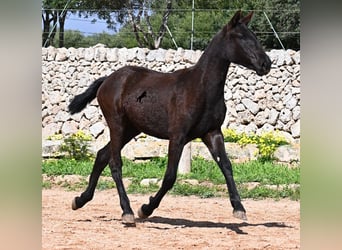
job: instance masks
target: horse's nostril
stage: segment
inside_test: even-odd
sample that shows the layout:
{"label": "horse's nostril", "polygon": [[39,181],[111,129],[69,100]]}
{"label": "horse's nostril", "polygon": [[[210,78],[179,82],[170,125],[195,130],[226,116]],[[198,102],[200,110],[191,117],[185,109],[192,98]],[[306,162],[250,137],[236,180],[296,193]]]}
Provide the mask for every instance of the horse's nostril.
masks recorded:
{"label": "horse's nostril", "polygon": [[269,61],[267,60],[265,60],[262,64],[262,69],[265,70],[269,70],[271,65]]}
{"label": "horse's nostril", "polygon": [[266,62],[264,61],[261,66],[262,69],[265,70],[266,70]]}

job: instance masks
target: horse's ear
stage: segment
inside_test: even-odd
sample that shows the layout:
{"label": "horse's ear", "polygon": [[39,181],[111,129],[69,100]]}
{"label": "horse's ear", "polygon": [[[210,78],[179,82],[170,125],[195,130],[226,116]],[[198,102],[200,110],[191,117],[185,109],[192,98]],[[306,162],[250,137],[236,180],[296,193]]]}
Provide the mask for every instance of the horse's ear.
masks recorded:
{"label": "horse's ear", "polygon": [[254,13],[252,10],[249,14],[241,19],[240,22],[246,24],[244,25],[248,25],[248,24],[251,20],[252,17]]}
{"label": "horse's ear", "polygon": [[241,18],[241,10],[240,10],[238,11],[237,11],[231,19],[228,24],[228,27],[232,27],[231,28],[236,26],[240,20]]}

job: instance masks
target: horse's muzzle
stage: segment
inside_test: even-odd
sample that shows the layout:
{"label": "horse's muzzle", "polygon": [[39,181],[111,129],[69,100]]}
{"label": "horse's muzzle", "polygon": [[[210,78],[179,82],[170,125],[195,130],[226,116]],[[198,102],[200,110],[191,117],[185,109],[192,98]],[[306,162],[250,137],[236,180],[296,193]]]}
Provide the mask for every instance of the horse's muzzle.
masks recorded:
{"label": "horse's muzzle", "polygon": [[268,74],[270,71],[272,62],[271,61],[269,57],[267,56],[266,56],[262,63],[261,62],[260,67],[257,68],[256,73],[260,76],[262,76]]}

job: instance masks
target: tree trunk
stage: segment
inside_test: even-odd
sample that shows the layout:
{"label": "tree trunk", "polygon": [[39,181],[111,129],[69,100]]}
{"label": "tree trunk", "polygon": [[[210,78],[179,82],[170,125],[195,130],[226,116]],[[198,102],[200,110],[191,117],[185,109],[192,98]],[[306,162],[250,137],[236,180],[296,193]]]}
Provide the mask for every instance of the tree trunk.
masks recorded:
{"label": "tree trunk", "polygon": [[[56,32],[56,28],[55,24],[57,23],[57,13],[54,11],[48,10],[44,10],[42,15],[43,23],[42,45],[43,46],[47,47],[54,44],[53,43],[54,37]],[[52,22],[52,26],[51,24]]]}
{"label": "tree trunk", "polygon": [[65,20],[67,12],[68,11],[64,11],[63,16],[61,12],[59,15],[59,46],[60,48],[64,47],[64,30]]}
{"label": "tree trunk", "polygon": [[[150,49],[158,49],[161,45],[164,36],[166,32],[166,28],[169,16],[171,12],[172,8],[172,0],[167,0],[167,6],[165,11],[163,15],[162,22],[159,29],[158,36],[154,31],[149,19],[148,10],[144,10],[145,6],[144,1],[139,1],[138,6],[138,11],[136,16],[134,16],[135,10],[131,0],[130,5],[127,9],[128,14],[133,31],[136,39],[140,47],[146,47]],[[143,14],[147,25],[147,30],[142,28],[140,21]],[[138,35],[141,34],[142,38]]]}
{"label": "tree trunk", "polygon": [[50,16],[51,12],[48,10],[44,10],[42,14],[43,26],[42,42],[42,46],[48,47],[50,45],[50,41],[49,43],[48,38],[50,30]]}
{"label": "tree trunk", "polygon": [[53,15],[52,19],[53,23],[51,33],[49,39],[48,37],[50,45],[53,46],[54,46],[54,40],[56,32],[56,30],[57,24],[56,26],[58,19],[58,15],[57,11],[53,11]]}
{"label": "tree trunk", "polygon": [[159,31],[158,35],[154,40],[154,44],[155,48],[159,48],[165,35],[166,31],[166,27],[168,22],[168,18],[172,10],[172,2],[173,1],[169,0],[167,2],[167,7],[165,11],[162,19],[162,23],[159,29]]}

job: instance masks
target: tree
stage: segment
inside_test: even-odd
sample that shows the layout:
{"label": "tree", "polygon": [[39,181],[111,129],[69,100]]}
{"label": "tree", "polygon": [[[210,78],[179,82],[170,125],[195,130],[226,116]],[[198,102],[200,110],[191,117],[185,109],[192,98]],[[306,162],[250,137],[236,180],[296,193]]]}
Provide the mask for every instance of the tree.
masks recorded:
{"label": "tree", "polygon": [[[300,8],[300,4],[299,0],[274,0],[270,1],[266,1],[265,5],[266,7],[265,12],[274,27],[275,30],[280,33],[279,36],[282,43],[286,49],[300,49],[300,38],[299,34],[300,30],[300,14],[299,10]],[[280,42],[276,38],[273,34],[272,36],[267,36],[263,41],[266,47],[271,48],[281,48]],[[265,17],[260,25],[269,28],[266,30],[271,31],[271,27]],[[272,11],[268,11],[271,9],[272,7]]]}
{"label": "tree", "polygon": [[[129,17],[129,21],[131,25],[136,39],[140,47],[147,47],[151,49],[155,49],[159,48],[165,35],[167,27],[169,16],[171,12],[172,8],[172,0],[166,0],[166,7],[161,19],[161,23],[159,27],[158,32],[156,32],[151,22],[150,17],[154,13],[151,7],[154,1],[148,0],[140,0],[135,2],[130,0],[130,5],[127,11]],[[142,15],[144,18],[145,26],[142,25]],[[136,16],[133,12],[137,12]]]}
{"label": "tree", "polygon": [[[204,49],[215,33],[221,29],[239,8],[246,13],[250,10],[254,10],[254,17],[250,25],[251,29],[255,32],[259,40],[266,49],[282,48],[264,14],[266,14],[280,38],[285,48],[300,49],[299,33],[300,29],[299,6],[299,0],[254,0],[250,1],[230,0],[194,0],[196,10],[192,10],[192,0],[166,0],[162,1],[152,0],[121,0],[117,1],[107,0],[94,1],[90,0],[74,0],[66,11],[76,13],[75,8],[79,16],[89,17],[94,16],[94,22],[98,19],[106,20],[108,28],[115,30],[119,27],[119,32],[108,40],[108,45],[122,47],[138,46],[153,49],[161,47],[166,48],[176,48],[167,29],[171,31],[173,37],[179,47],[190,48],[191,37],[194,33],[193,49]],[[64,37],[64,25],[65,17],[60,14],[67,0],[43,0],[43,42],[46,41],[47,27],[51,28],[51,23],[55,24],[58,20],[59,28],[59,46],[65,46]],[[192,30],[192,13],[194,13],[194,30]],[[57,30],[51,30],[52,41]],[[89,41],[94,42],[90,39],[85,39],[81,42]]]}
{"label": "tree", "polygon": [[[52,45],[54,45],[54,41],[55,35],[57,31],[57,21],[59,25],[59,47],[64,47],[64,27],[65,21],[69,8],[75,8],[78,3],[77,1],[59,0],[42,0],[42,9],[43,31],[43,38],[42,42],[45,47]],[[70,11],[73,12],[75,11]]]}
{"label": "tree", "polygon": [[[98,1],[90,0],[79,1],[78,7],[79,11],[78,10],[79,17],[85,17],[87,18],[93,16],[97,16],[98,19],[105,20],[107,24],[107,28],[111,29],[116,30],[116,24],[118,23],[122,24],[126,21],[127,11],[127,7],[130,1],[128,0],[96,0]],[[96,19],[94,17],[93,22],[96,22]]]}
{"label": "tree", "polygon": [[[119,23],[125,26],[125,24],[129,24],[139,47],[147,47],[151,49],[155,49],[160,47],[166,32],[167,23],[172,10],[172,0],[165,0],[165,2],[150,0],[142,0],[110,1],[106,0],[96,1],[84,0],[81,5],[83,10],[79,11],[79,15],[87,17],[95,15],[100,19],[104,19],[107,23],[107,27],[115,30],[116,28],[115,24]],[[160,8],[164,8],[162,16],[154,10]],[[154,20],[159,19],[158,23],[150,20],[152,15]],[[91,9],[95,9],[97,11],[91,11]]]}
{"label": "tree", "polygon": [[[43,28],[42,41],[42,45],[47,47],[54,44],[53,43],[54,37],[56,33],[57,15],[58,17],[57,11],[52,8],[52,1],[44,1],[42,2],[43,6],[42,14]],[[51,25],[52,22],[52,27]]]}

